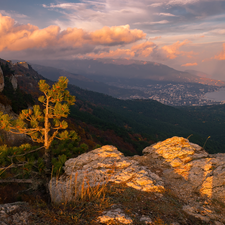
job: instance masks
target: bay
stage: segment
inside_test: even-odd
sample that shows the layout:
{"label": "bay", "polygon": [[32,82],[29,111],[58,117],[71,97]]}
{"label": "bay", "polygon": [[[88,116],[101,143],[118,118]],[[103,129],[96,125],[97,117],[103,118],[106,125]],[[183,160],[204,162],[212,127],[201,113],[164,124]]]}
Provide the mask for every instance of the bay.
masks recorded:
{"label": "bay", "polygon": [[217,101],[225,101],[225,88],[222,88],[218,91],[214,92],[210,92],[206,93],[204,97],[207,99]]}

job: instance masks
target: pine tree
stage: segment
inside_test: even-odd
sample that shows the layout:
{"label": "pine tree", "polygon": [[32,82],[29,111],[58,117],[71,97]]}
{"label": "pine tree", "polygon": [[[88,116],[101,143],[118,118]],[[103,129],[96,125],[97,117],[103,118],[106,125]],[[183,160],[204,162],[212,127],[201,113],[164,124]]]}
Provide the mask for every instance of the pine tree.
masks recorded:
{"label": "pine tree", "polygon": [[13,133],[23,133],[30,136],[34,142],[43,143],[45,150],[44,158],[46,163],[47,173],[49,176],[51,167],[51,156],[50,147],[53,140],[56,139],[62,140],[70,138],[77,138],[76,133],[73,131],[69,132],[65,129],[69,126],[65,120],[61,120],[62,117],[66,118],[69,114],[69,106],[74,104],[75,100],[75,97],[70,95],[69,91],[67,89],[68,79],[65,77],[60,77],[57,83],[53,84],[51,88],[44,80],[39,80],[39,90],[45,94],[37,99],[42,103],[42,108],[38,105],[34,105],[32,109],[22,110],[17,119],[14,119],[7,114],[0,113],[0,128]]}

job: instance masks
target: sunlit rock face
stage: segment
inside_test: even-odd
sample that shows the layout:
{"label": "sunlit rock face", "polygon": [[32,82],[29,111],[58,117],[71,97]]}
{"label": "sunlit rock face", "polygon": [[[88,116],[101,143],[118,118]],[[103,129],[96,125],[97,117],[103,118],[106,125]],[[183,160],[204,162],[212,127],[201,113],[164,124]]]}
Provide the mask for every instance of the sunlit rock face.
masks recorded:
{"label": "sunlit rock face", "polygon": [[133,223],[132,219],[123,212],[124,211],[119,208],[117,208],[115,209],[103,212],[103,215],[98,218],[98,221],[102,224],[111,224],[116,222],[120,224],[133,224]]}
{"label": "sunlit rock face", "polygon": [[87,188],[88,186],[92,187],[110,182],[119,183],[124,183],[128,186],[134,188],[138,190],[149,192],[161,192],[164,188],[162,179],[157,175],[144,166],[140,166],[138,162],[127,158],[113,146],[104,146],[87,153],[81,155],[76,158],[70,159],[65,162],[65,173],[58,179],[54,178],[50,181],[49,186],[52,202],[65,202],[72,201],[80,191],[82,187]]}
{"label": "sunlit rock face", "polygon": [[1,93],[4,89],[4,77],[3,72],[0,66],[0,91]]}
{"label": "sunlit rock face", "polygon": [[[213,199],[217,199],[225,203],[225,154],[220,154],[210,155],[203,149],[199,146],[195,144],[191,143],[186,139],[181,137],[174,137],[166,140],[153,145],[144,149],[143,152],[147,158],[154,159],[156,165],[161,165],[162,175],[162,179],[164,176],[164,181],[170,183],[174,189],[179,189],[178,192],[184,196],[187,195],[191,196],[192,193],[197,191],[203,196]],[[168,166],[164,169],[163,163]]]}
{"label": "sunlit rock face", "polygon": [[19,62],[16,64],[23,66],[24,68],[29,69],[29,66],[27,62]]}

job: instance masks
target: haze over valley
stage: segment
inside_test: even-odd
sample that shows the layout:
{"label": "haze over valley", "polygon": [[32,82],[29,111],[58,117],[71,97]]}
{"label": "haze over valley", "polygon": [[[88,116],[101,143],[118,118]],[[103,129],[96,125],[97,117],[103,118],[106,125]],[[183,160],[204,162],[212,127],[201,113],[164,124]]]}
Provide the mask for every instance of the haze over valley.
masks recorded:
{"label": "haze over valley", "polygon": [[41,74],[50,79],[56,80],[60,75],[64,75],[70,78],[70,82],[82,88],[110,95],[120,99],[151,99],[156,100],[164,104],[176,106],[198,106],[216,104],[222,104],[224,101],[217,101],[214,99],[207,99],[205,95],[206,93],[216,91],[225,86],[225,82],[208,78],[209,77],[198,76],[199,72],[195,71],[190,71],[184,72],[175,70],[165,65],[152,62],[134,61],[123,60],[121,63],[119,60],[111,60],[77,60],[40,61],[34,62],[30,64]]}

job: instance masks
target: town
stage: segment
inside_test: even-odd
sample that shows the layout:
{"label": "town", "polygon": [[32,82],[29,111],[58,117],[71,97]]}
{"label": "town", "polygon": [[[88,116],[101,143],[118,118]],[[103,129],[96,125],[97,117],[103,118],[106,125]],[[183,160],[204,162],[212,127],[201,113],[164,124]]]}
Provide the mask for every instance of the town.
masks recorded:
{"label": "town", "polygon": [[220,102],[214,101],[206,98],[205,93],[217,91],[221,88],[217,86],[212,86],[194,83],[171,83],[159,82],[156,84],[149,84],[145,86],[136,86],[120,84],[112,84],[121,88],[131,89],[135,89],[143,92],[143,95],[140,94],[140,91],[137,95],[133,95],[125,99],[152,99],[167,105],[176,106],[200,106],[218,104],[224,104],[224,101]]}

